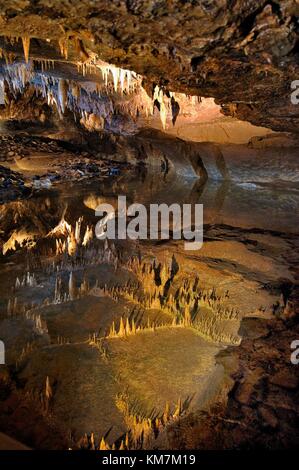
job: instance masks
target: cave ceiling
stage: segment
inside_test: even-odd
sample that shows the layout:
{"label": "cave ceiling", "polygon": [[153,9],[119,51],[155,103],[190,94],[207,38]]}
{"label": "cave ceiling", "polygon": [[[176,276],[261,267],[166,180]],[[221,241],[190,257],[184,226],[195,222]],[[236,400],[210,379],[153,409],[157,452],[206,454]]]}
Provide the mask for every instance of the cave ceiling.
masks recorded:
{"label": "cave ceiling", "polygon": [[67,79],[78,79],[78,63],[92,78],[92,71],[88,66],[96,59],[136,73],[142,77],[142,85],[151,96],[156,85],[165,92],[174,92],[214,98],[224,114],[278,131],[298,132],[299,110],[290,101],[291,82],[299,77],[298,28],[299,1],[295,0],[265,1],[260,0],[150,1],[127,0],[111,1],[71,0],[67,1],[49,0],[32,1],[26,0],[0,1],[0,45],[3,63],[16,60],[55,61],[54,69]]}

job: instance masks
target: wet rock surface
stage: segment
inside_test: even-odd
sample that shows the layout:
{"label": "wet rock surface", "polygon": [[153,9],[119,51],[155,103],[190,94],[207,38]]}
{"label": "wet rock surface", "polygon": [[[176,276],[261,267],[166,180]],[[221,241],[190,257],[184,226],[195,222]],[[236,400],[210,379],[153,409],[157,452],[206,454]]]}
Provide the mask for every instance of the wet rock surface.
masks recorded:
{"label": "wet rock surface", "polygon": [[[233,384],[226,404],[219,403],[218,407],[213,405],[208,413],[187,418],[178,425],[169,431],[169,443],[173,448],[226,449],[294,449],[298,447],[299,439],[298,435],[299,415],[299,370],[297,365],[291,363],[291,344],[294,338],[299,336],[298,313],[298,297],[295,317],[291,320],[278,319],[274,320],[248,319],[243,320],[242,325],[244,336],[240,347],[220,354],[217,359],[230,373],[233,380]],[[248,337],[244,332],[248,328]]]}
{"label": "wet rock surface", "polygon": [[24,179],[23,179],[21,174],[13,171],[0,165],[0,203],[16,199],[27,197],[31,194],[30,188],[26,187],[24,183]]}
{"label": "wet rock surface", "polygon": [[39,137],[33,138],[26,135],[16,134],[14,135],[1,135],[0,140],[1,144],[0,159],[6,166],[0,165],[0,177],[1,181],[0,198],[1,203],[8,201],[27,197],[32,194],[34,190],[49,188],[53,185],[69,181],[80,181],[84,179],[113,177],[119,175],[122,171],[130,169],[130,164],[126,162],[113,162],[113,160],[103,159],[106,154],[87,151],[72,144],[64,141],[58,141]]}
{"label": "wet rock surface", "polygon": [[0,138],[1,146],[0,153],[0,157],[1,161],[6,162],[10,162],[24,158],[30,156],[33,151],[45,152],[56,155],[61,154],[66,150],[60,145],[56,141],[42,140],[40,139],[36,140],[28,135],[24,136],[16,134],[14,135],[1,135]]}

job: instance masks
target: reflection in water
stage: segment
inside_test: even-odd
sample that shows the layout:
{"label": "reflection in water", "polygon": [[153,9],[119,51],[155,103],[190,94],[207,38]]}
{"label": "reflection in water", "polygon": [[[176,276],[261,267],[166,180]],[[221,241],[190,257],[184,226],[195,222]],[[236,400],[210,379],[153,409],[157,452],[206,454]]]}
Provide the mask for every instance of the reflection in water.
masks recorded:
{"label": "reflection in water", "polygon": [[[289,253],[295,248],[294,237],[290,234],[296,230],[295,223],[285,215],[298,208],[298,194],[291,192],[282,194],[268,188],[250,188],[227,182],[214,182],[174,176],[170,173],[161,174],[161,178],[143,171],[141,175],[128,175],[99,183],[70,184],[52,191],[42,191],[35,198],[1,205],[1,232],[2,254],[0,316],[0,333],[6,347],[7,363],[22,386],[19,399],[27,402],[29,422],[39,416],[40,432],[47,433],[47,417],[51,416],[56,435],[62,436],[59,446],[82,447],[150,448],[162,445],[167,427],[192,410],[205,409],[212,403],[222,386],[225,373],[215,357],[221,348],[240,344],[239,326],[243,317],[249,315],[271,316],[274,303],[282,312],[287,306],[287,297],[281,302],[278,290],[268,291],[262,288],[266,283],[277,282],[278,274],[292,282]],[[194,252],[184,252],[182,242],[99,241],[93,236],[97,219],[93,211],[99,203],[117,204],[117,195],[126,195],[128,203],[138,202],[147,206],[151,203],[203,203],[206,241],[202,250]],[[276,243],[283,257],[277,259],[273,250]],[[47,446],[52,448],[58,445],[50,437]],[[278,228],[285,233],[281,239],[274,231]],[[26,440],[22,425],[18,435]]]}
{"label": "reflection in water", "polygon": [[[159,179],[156,173],[151,174],[143,170],[142,174],[126,176],[119,178],[112,183],[108,180],[88,183],[70,184],[56,190],[40,192],[38,196],[28,200],[11,202],[0,206],[1,236],[3,254],[14,249],[19,245],[32,245],[32,241],[44,236],[64,218],[70,223],[82,217],[94,226],[96,222],[94,211],[99,204],[108,203],[116,208],[118,195],[125,195],[127,199],[127,205],[134,203],[140,203],[148,206],[152,203],[181,204],[203,204],[205,224],[224,224],[237,227],[276,230],[283,232],[297,232],[295,213],[298,214],[298,202],[299,194],[297,190],[284,191],[256,185],[243,185],[224,180],[217,181],[211,180],[204,182],[200,179],[177,176],[173,174],[162,174]],[[295,217],[288,217],[291,212]]]}

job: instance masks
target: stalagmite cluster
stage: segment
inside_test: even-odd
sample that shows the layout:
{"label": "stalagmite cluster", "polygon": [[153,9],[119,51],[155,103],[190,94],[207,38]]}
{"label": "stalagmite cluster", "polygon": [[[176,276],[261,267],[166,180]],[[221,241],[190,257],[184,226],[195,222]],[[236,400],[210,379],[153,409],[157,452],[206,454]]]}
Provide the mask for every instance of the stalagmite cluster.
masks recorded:
{"label": "stalagmite cluster", "polygon": [[128,430],[123,438],[116,444],[109,445],[103,436],[96,445],[95,441],[94,432],[89,435],[85,434],[78,444],[80,448],[92,450],[129,450],[148,449],[153,448],[160,434],[164,432],[168,425],[174,422],[187,412],[191,400],[187,399],[184,402],[179,398],[172,411],[168,403],[165,404],[165,409],[160,413],[154,410],[151,413],[148,417],[144,416],[136,399],[133,404],[126,393],[119,393],[116,398],[116,405],[123,415]]}
{"label": "stalagmite cluster", "polygon": [[37,281],[34,273],[32,274],[29,273],[31,272],[26,272],[28,273],[24,274],[21,280],[18,277],[16,278],[15,287],[16,290],[21,287],[27,286],[30,287],[34,287],[37,285]]}
{"label": "stalagmite cluster", "polygon": [[169,324],[164,324],[152,322],[152,323],[148,320],[147,325],[141,325],[142,315],[140,319],[139,311],[138,313],[138,326],[136,326],[136,322],[134,317],[130,319],[131,315],[129,315],[124,321],[123,317],[120,318],[118,327],[116,326],[114,320],[108,333],[107,338],[111,338],[126,337],[136,334],[140,332],[150,331],[154,332],[158,328],[169,327]]}
{"label": "stalagmite cluster", "polygon": [[[215,288],[207,290],[199,288],[199,278],[186,278],[180,287],[175,288],[173,267],[165,265],[156,265],[155,261],[152,263],[141,262],[139,258],[135,257],[127,262],[127,268],[133,272],[139,280],[141,288],[123,288],[121,294],[127,299],[140,305],[146,309],[158,309],[170,315],[173,319],[171,323],[174,326],[191,326],[200,332],[206,337],[214,341],[235,344],[239,344],[241,338],[226,331],[222,324],[217,324],[225,320],[232,321],[239,319],[239,314],[238,310],[227,305],[227,300],[229,296],[228,292],[221,294],[217,293]],[[207,313],[201,314],[204,309]],[[172,264],[176,261],[172,259]]]}
{"label": "stalagmite cluster", "polygon": [[32,352],[34,350],[34,346],[32,342],[27,342],[25,347],[23,347],[21,352],[19,356],[16,361],[15,368],[16,366],[16,370],[20,369],[22,365],[26,359]]}
{"label": "stalagmite cluster", "polygon": [[32,312],[28,311],[25,314],[25,318],[32,321],[34,326],[35,332],[40,335],[43,335],[48,333],[48,329],[47,326],[46,321],[42,319],[40,314],[30,313]]}
{"label": "stalagmite cluster", "polygon": [[[66,221],[64,214],[59,223],[46,236],[46,240],[55,240],[55,249],[54,253],[57,258],[49,272],[55,273],[55,287],[53,297],[44,299],[39,307],[58,304],[75,300],[83,297],[87,294],[100,297],[108,297],[117,302],[121,298],[138,306],[137,310],[114,321],[106,333],[109,338],[124,337],[147,331],[154,331],[159,328],[179,327],[192,328],[208,339],[218,342],[232,344],[239,344],[240,338],[232,333],[234,327],[228,326],[237,322],[240,314],[237,309],[229,305],[229,292],[218,293],[216,289],[201,289],[198,277],[190,277],[176,281],[179,270],[179,266],[174,257],[169,263],[159,263],[155,260],[150,262],[142,261],[137,255],[131,258],[123,264],[114,244],[107,241],[98,245],[93,238],[93,230],[89,225],[85,225],[82,217],[78,218],[73,226]],[[136,281],[128,280],[124,285],[99,285],[98,280],[94,285],[90,285],[87,277],[77,278],[76,270],[86,266],[100,263],[106,263],[116,268],[121,265],[135,276]],[[16,295],[8,301],[7,315],[14,315],[20,312],[33,311],[37,307],[19,303]],[[37,287],[37,279],[27,271],[21,279],[17,278],[14,287],[15,292],[23,286]],[[162,311],[169,320],[148,322],[145,315],[146,310]],[[68,283],[62,282],[61,271],[66,269],[69,273]]]}

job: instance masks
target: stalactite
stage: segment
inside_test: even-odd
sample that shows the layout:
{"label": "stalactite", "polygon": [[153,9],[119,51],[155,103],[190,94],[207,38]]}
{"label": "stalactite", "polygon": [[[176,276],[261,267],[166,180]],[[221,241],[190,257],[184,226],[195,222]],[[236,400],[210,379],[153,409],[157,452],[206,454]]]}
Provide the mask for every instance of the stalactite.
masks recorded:
{"label": "stalactite", "polygon": [[30,42],[30,37],[26,36],[24,36],[23,38],[22,36],[22,41],[24,54],[25,62],[27,63],[29,62],[29,58]]}
{"label": "stalactite", "polygon": [[67,61],[68,57],[68,47],[69,39],[66,35],[65,37],[59,39],[58,41],[60,52],[63,58],[64,57]]}
{"label": "stalactite", "polygon": [[111,66],[110,69],[110,73],[111,71],[113,78],[114,90],[116,93],[118,88],[119,74],[119,70],[117,67]]}
{"label": "stalactite", "polygon": [[160,117],[164,131],[166,129],[167,113],[167,109],[164,102],[164,97],[163,90],[161,89],[156,85],[154,92],[153,99],[154,102],[156,99],[159,104],[160,110]]}
{"label": "stalactite", "polygon": [[63,115],[64,113],[68,103],[67,94],[68,89],[68,85],[67,81],[63,79],[59,79],[58,86],[58,97],[59,109]]}
{"label": "stalactite", "polygon": [[84,45],[82,40],[76,36],[72,38],[76,51],[79,56],[82,63],[83,63],[89,60],[89,55],[85,49]]}

